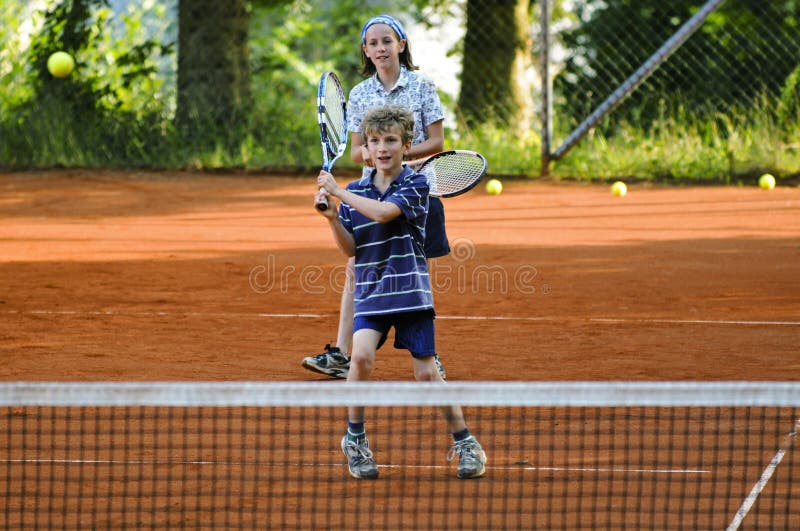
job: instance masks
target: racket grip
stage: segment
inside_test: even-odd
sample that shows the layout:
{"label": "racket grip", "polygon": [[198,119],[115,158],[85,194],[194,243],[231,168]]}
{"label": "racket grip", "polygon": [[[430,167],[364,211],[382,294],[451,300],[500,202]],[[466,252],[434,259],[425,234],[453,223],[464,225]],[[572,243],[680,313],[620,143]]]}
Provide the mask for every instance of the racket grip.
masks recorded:
{"label": "racket grip", "polygon": [[[327,210],[329,205],[327,200],[326,198],[322,198],[319,202],[316,203],[316,208],[320,211],[325,211]],[[324,189],[320,187],[320,191],[324,191]]]}

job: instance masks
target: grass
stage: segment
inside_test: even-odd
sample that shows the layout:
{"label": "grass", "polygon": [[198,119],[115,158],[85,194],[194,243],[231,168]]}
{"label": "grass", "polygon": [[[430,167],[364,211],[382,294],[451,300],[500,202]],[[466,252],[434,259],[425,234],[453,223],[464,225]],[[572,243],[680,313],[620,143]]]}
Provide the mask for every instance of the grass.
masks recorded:
{"label": "grass", "polygon": [[613,135],[595,130],[553,167],[553,175],[584,180],[627,178],[678,183],[749,183],[766,171],[785,178],[793,178],[800,173],[800,131],[796,112],[779,119],[772,101],[763,99],[750,108],[735,110],[725,114],[716,112],[698,116],[679,111],[663,118],[646,128],[625,122],[618,124]]}
{"label": "grass", "polygon": [[[729,112],[694,115],[680,109],[646,126],[629,122],[612,123],[607,121],[592,131],[562,159],[551,164],[551,175],[557,179],[598,180],[629,179],[681,183],[748,183],[767,170],[778,178],[793,178],[800,173],[800,117],[783,95],[781,100],[763,98],[750,107]],[[222,168],[315,170],[321,161],[317,128],[312,120],[296,118],[300,113],[289,105],[258,109],[241,142],[233,150],[219,146],[198,148],[180,137],[166,118],[151,116],[146,123],[110,113],[85,119],[55,105],[46,105],[24,115],[4,116],[0,122],[0,166],[16,168],[61,166],[66,167],[126,166],[168,168]],[[541,150],[538,130],[516,131],[486,125],[472,130],[448,130],[445,147],[472,149],[482,152],[489,162],[490,174],[535,177],[540,174]],[[340,167],[354,167],[346,155],[336,163]],[[559,131],[554,136],[555,143],[566,137],[569,131]]]}

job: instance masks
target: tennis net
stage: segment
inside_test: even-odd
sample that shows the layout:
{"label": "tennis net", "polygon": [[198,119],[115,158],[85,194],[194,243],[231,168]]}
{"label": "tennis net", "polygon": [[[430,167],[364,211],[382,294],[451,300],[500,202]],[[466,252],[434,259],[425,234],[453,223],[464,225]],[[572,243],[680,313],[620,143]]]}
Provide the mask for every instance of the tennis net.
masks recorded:
{"label": "tennis net", "polygon": [[[0,498],[0,526],[4,529],[266,529],[800,529],[800,459],[795,447],[800,415],[800,384],[787,382],[470,382],[442,385],[399,382],[344,383],[340,382],[112,382],[106,383],[0,382]],[[452,441],[437,405],[462,404],[470,428],[488,454],[487,473],[479,479],[459,480],[447,457]],[[367,405],[366,428],[380,473],[376,482],[351,478],[339,445],[346,428],[346,405]]]}

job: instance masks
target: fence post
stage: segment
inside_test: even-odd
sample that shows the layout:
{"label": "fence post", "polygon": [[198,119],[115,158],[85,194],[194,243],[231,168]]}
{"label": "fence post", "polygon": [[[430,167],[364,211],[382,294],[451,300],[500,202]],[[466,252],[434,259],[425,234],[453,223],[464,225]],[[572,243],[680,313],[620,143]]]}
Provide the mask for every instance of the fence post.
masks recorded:
{"label": "fence post", "polygon": [[549,49],[550,41],[550,9],[549,0],[540,0],[541,4],[540,68],[541,74],[541,163],[540,176],[548,176],[550,171],[552,132],[552,82],[549,69],[550,63],[550,53]]}
{"label": "fence post", "polygon": [[626,97],[635,90],[677,49],[702,25],[708,16],[726,0],[709,0],[691,17],[650,57],[574,130],[551,156],[554,160],[559,160],[575,145],[604,117],[608,114]]}

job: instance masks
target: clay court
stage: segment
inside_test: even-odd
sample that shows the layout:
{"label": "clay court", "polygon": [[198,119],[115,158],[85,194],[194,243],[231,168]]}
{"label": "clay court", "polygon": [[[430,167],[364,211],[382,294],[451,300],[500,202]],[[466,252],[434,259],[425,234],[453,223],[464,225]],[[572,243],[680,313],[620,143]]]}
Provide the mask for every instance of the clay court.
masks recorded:
{"label": "clay court", "polygon": [[[606,185],[506,181],[503,195],[489,197],[482,189],[444,201],[452,255],[438,260],[433,272],[437,310],[437,343],[451,380],[794,380],[800,378],[797,339],[800,328],[800,188],[632,186],[626,198],[612,197]],[[332,241],[325,221],[312,209],[313,176],[290,178],[261,175],[52,171],[4,174],[0,180],[0,232],[2,380],[324,380],[300,367],[300,360],[334,340],[344,260]],[[388,380],[411,379],[410,362],[404,353],[385,347],[379,352],[375,378]]]}
{"label": "clay court", "polygon": [[[797,380],[800,376],[797,342],[800,316],[800,188],[783,187],[767,192],[754,187],[674,187],[634,184],[625,198],[612,197],[606,185],[508,180],[501,196],[487,196],[482,189],[445,201],[452,255],[438,260],[432,272],[438,315],[436,341],[450,381],[634,380]],[[334,246],[325,221],[313,210],[314,177],[227,174],[48,171],[0,176],[0,266],[4,280],[0,294],[3,381],[323,381],[325,377],[303,370],[299,361],[334,339],[344,258]],[[276,457],[266,448],[268,469],[245,498],[235,487],[219,502],[235,515],[224,522],[261,527],[336,527],[353,524],[341,512],[334,521],[309,514],[299,500],[336,490],[365,510],[409,488],[457,489],[455,498],[441,503],[438,524],[452,526],[450,502],[508,494],[503,478],[520,476],[512,489],[527,487],[524,473],[514,468],[513,457],[525,440],[537,445],[531,458],[558,465],[566,458],[560,449],[572,431],[584,431],[585,419],[559,419],[560,411],[544,411],[531,428],[524,417],[510,422],[523,431],[503,436],[503,419],[493,415],[480,421],[493,466],[486,480],[464,485],[430,464],[443,456],[420,445],[412,467],[386,470],[374,489],[355,491],[341,468],[303,468],[305,481],[281,463],[303,455],[296,445]],[[161,493],[149,512],[132,523],[160,528],[203,526],[215,483],[202,473],[203,450],[178,434],[187,452],[175,462],[169,446],[163,462],[153,453],[153,478],[142,480]],[[55,473],[72,478],[101,501],[71,502],[60,483],[45,488],[58,499],[44,509],[59,513],[63,504],[77,503],[78,514],[61,521],[86,525],[90,514],[113,508],[139,487],[114,486],[115,468],[110,461],[71,468],[58,464]],[[654,508],[660,487],[645,480],[595,475],[578,489],[575,505],[550,507],[565,516],[586,507],[583,494],[645,492],[644,506]],[[535,523],[514,504],[538,514],[535,498],[522,498],[496,509],[477,504],[471,526],[526,528]],[[378,352],[375,380],[412,380],[408,354],[385,347]],[[532,467],[536,489],[558,499],[583,472]],[[261,438],[246,430],[216,468],[229,480],[248,470],[239,468]],[[41,460],[69,457],[49,449],[5,485],[13,489],[50,469]],[[747,453],[742,482],[748,489],[775,451],[769,440],[766,451]],[[4,521],[11,527],[33,522],[26,499],[15,496]],[[341,464],[337,448],[324,436],[312,448],[320,461]],[[87,439],[96,444],[120,420],[103,416]],[[229,422],[235,427],[271,424],[248,409]],[[683,421],[651,419],[656,433],[669,424],[684,422],[693,433],[704,424],[693,417]],[[145,409],[139,422],[155,434],[164,419]],[[202,425],[206,412],[175,421],[174,429]],[[27,413],[12,409],[8,424],[24,430]],[[588,413],[608,434],[608,412]],[[594,471],[617,458],[600,453],[591,465]],[[703,508],[718,495],[713,483],[697,506]],[[329,411],[310,421],[317,426],[333,425]],[[553,424],[564,430],[539,437],[538,427]],[[735,511],[746,491],[727,492]],[[657,434],[642,455],[652,459],[659,442]],[[92,487],[84,481],[97,466],[101,479]],[[537,522],[541,526],[559,527],[559,515]],[[114,520],[92,519],[93,525],[116,527]],[[778,491],[791,500],[791,486],[779,485]],[[699,461],[702,453],[687,449],[686,458]],[[595,445],[608,444],[601,430]],[[288,413],[284,425],[300,422]],[[385,528],[401,525],[389,516]],[[788,512],[788,501],[772,506]],[[384,442],[387,461],[394,451]]]}

